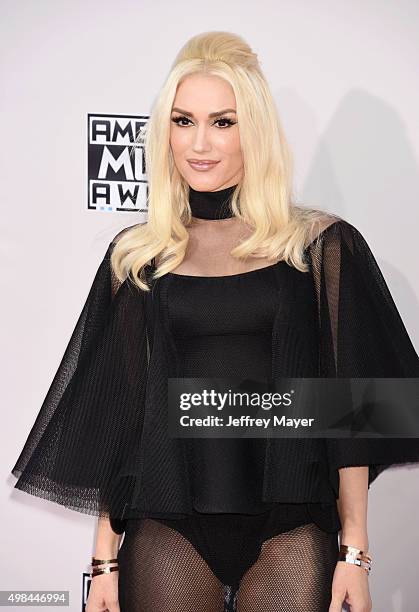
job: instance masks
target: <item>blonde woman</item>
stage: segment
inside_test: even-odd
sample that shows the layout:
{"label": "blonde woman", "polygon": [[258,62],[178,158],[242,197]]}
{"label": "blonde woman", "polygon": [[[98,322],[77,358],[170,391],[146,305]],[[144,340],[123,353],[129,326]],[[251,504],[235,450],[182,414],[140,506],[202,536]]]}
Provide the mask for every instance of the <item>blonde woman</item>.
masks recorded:
{"label": "blonde woman", "polygon": [[144,139],[149,186],[147,222],[125,228],[109,244],[69,344],[37,420],[13,470],[17,488],[99,517],[87,611],[134,612],[338,612],[344,601],[355,611],[372,609],[367,576],[371,565],[367,527],[368,486],[389,464],[419,461],[418,440],[353,440],[322,438],[178,438],[168,435],[168,378],[233,377],[262,381],[286,377],[402,377],[419,375],[418,358],[375,260],[362,234],[347,221],[330,213],[297,205],[292,195],[292,161],[272,97],[256,55],[241,37],[227,32],[206,32],[191,39],[180,51],[153,108]]}

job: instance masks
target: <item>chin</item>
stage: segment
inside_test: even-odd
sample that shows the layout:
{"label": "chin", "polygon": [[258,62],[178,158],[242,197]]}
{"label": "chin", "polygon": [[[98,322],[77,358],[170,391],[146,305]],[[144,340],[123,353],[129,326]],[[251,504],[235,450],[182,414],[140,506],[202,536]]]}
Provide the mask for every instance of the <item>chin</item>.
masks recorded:
{"label": "chin", "polygon": [[185,176],[185,179],[192,188],[198,191],[208,191],[217,190],[221,189],[228,179],[217,178],[218,179],[207,176],[208,177]]}

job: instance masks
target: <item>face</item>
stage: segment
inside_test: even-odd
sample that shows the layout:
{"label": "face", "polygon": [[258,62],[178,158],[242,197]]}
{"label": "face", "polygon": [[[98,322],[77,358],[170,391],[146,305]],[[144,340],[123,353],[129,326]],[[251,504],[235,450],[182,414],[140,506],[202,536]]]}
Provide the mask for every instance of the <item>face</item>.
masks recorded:
{"label": "face", "polygon": [[243,161],[240,143],[239,127],[237,121],[235,95],[230,84],[218,76],[199,74],[188,75],[179,85],[171,111],[170,144],[175,164],[179,172],[192,188],[199,191],[217,191],[235,185],[243,178]]}

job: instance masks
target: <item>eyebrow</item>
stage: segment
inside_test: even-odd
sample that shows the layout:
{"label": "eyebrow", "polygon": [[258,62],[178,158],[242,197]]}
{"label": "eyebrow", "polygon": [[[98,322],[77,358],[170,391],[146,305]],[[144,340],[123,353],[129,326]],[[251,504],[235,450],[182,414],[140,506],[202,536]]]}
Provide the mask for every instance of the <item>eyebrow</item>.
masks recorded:
{"label": "eyebrow", "polygon": [[[232,109],[224,109],[224,110],[211,113],[207,114],[209,118],[217,117],[228,113],[236,113],[236,110]],[[190,117],[194,117],[193,113],[186,111],[176,107],[174,107],[173,109],[172,107],[172,112],[175,111],[183,114]]]}

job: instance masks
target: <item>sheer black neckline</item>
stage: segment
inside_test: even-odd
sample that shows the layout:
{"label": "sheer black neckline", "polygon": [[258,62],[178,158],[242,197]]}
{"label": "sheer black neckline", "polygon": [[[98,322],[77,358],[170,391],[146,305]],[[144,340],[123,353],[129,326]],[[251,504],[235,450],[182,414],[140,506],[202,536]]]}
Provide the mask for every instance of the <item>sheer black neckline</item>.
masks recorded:
{"label": "sheer black neckline", "polygon": [[266,271],[273,270],[278,266],[285,263],[283,259],[272,264],[266,265],[260,268],[256,268],[251,270],[225,275],[201,275],[183,274],[174,272],[170,272],[166,273],[166,276],[174,276],[182,278],[200,279],[208,279],[212,280],[221,279],[242,279],[253,274],[257,272],[262,272]]}
{"label": "sheer black neckline", "polygon": [[189,203],[191,210],[192,216],[197,218],[204,219],[217,220],[229,218],[233,216],[233,212],[231,208],[231,201],[233,193],[237,185],[233,185],[224,189],[216,191],[198,191],[189,186]]}

